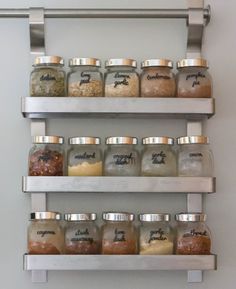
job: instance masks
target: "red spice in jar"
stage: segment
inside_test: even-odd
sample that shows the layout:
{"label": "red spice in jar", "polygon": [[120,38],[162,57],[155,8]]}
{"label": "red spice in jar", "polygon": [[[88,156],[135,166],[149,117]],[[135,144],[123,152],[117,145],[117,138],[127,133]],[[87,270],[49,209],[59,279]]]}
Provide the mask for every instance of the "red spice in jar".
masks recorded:
{"label": "red spice in jar", "polygon": [[30,241],[28,245],[28,253],[30,254],[37,255],[42,254],[55,255],[60,254],[60,251],[53,245],[49,243],[43,242],[34,242]]}
{"label": "red spice in jar", "polygon": [[111,240],[108,240],[104,239],[102,243],[102,254],[113,255],[128,255],[137,254],[137,245],[135,240],[131,240],[125,241],[115,242]]}
{"label": "red spice in jar", "polygon": [[180,238],[177,242],[176,254],[185,255],[208,255],[210,254],[211,246],[211,241],[209,237],[201,235],[202,236],[196,235],[198,236],[188,236]]}
{"label": "red spice in jar", "polygon": [[66,244],[65,249],[65,253],[68,254],[89,254],[93,255],[100,254],[100,243],[95,241],[91,242],[80,241],[78,242],[72,242],[68,244]]}

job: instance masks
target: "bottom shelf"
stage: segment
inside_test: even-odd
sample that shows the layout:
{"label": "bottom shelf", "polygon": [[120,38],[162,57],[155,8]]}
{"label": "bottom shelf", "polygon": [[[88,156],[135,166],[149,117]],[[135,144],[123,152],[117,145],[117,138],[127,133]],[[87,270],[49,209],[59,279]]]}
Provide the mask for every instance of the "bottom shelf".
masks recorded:
{"label": "bottom shelf", "polygon": [[32,255],[24,254],[24,270],[125,270],[123,271],[130,270],[216,270],[216,255],[151,255],[99,255]]}

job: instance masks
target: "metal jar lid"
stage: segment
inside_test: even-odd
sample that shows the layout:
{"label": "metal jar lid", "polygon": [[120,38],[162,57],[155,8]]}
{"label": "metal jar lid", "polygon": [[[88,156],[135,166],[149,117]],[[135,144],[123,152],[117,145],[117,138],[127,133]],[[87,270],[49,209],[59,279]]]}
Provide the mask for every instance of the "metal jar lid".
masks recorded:
{"label": "metal jar lid", "polygon": [[106,138],[106,144],[109,145],[117,145],[121,144],[128,145],[134,145],[138,144],[138,139],[136,137],[124,136],[113,136],[115,137],[110,137]]}
{"label": "metal jar lid", "polygon": [[58,136],[33,136],[32,138],[32,142],[35,144],[63,144],[64,142],[64,137]]}
{"label": "metal jar lid", "polygon": [[101,67],[101,61],[99,59],[95,58],[71,58],[69,61],[69,65],[70,67],[81,66],[90,66]]}
{"label": "metal jar lid", "polygon": [[130,221],[134,221],[135,217],[134,214],[125,212],[104,212],[102,218],[104,219],[102,220],[109,221],[128,221],[126,222]]}
{"label": "metal jar lid", "polygon": [[139,220],[143,222],[155,222],[170,221],[171,217],[170,214],[160,214],[154,213],[148,214],[144,213],[146,214],[140,214],[139,216]]}
{"label": "metal jar lid", "polygon": [[53,65],[64,66],[64,61],[62,57],[58,56],[38,56],[40,57],[36,57],[34,62],[33,66],[38,66],[49,65]]}
{"label": "metal jar lid", "polygon": [[161,144],[170,145],[174,145],[174,139],[170,137],[163,136],[161,137],[146,137],[142,139],[142,144],[145,145]]}
{"label": "metal jar lid", "polygon": [[30,215],[30,220],[61,220],[61,214],[57,212],[53,212],[47,211],[44,212],[42,211],[38,212],[32,212]]}
{"label": "metal jar lid", "polygon": [[68,142],[69,142],[70,145],[98,145],[102,142],[101,141],[99,137],[70,137]]}
{"label": "metal jar lid", "polygon": [[123,58],[118,58],[120,59],[110,59],[105,62],[105,67],[108,68],[106,67],[122,66],[126,66],[135,68],[137,67],[137,63],[136,60]]}
{"label": "metal jar lid", "polygon": [[147,59],[149,60],[144,60],[141,64],[141,68],[152,67],[166,67],[173,68],[173,62],[167,59]]}
{"label": "metal jar lid", "polygon": [[67,221],[95,221],[97,219],[97,215],[94,213],[67,213],[69,214],[64,214],[64,219]]}
{"label": "metal jar lid", "polygon": [[181,137],[177,138],[177,143],[178,145],[191,144],[209,144],[209,141],[208,137],[204,136],[184,136],[186,137]]}
{"label": "metal jar lid", "polygon": [[194,59],[183,59],[177,62],[177,69],[187,67],[199,67],[208,68],[208,64],[207,60],[201,58],[198,58]]}
{"label": "metal jar lid", "polygon": [[175,217],[176,221],[185,222],[202,222],[206,221],[207,216],[205,215],[207,214],[199,213],[179,213],[181,214],[176,214]]}

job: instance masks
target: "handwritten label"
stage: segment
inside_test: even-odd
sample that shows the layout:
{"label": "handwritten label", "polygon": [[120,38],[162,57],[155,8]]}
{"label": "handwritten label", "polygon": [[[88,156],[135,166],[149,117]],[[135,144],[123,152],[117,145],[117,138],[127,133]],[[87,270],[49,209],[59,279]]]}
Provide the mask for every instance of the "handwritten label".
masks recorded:
{"label": "handwritten label", "polygon": [[158,73],[157,73],[153,75],[149,75],[148,73],[147,78],[147,80],[154,80],[163,79],[167,80],[171,79],[171,77],[166,75],[161,75]]}
{"label": "handwritten label", "polygon": [[79,154],[75,155],[75,157],[73,158],[78,159],[84,159],[82,160],[86,159],[86,160],[90,159],[94,159],[96,158],[96,154],[95,152],[91,153],[84,152],[83,154]]}
{"label": "handwritten label", "polygon": [[91,75],[87,73],[83,72],[81,72],[81,77],[82,79],[80,81],[80,87],[82,84],[89,83],[90,83]]}
{"label": "handwritten label", "polygon": [[128,154],[121,154],[123,155],[119,154],[113,155],[113,159],[115,160],[115,165],[134,165],[135,163],[135,158],[132,153]]}
{"label": "handwritten label", "polygon": [[198,231],[197,231],[194,229],[193,229],[188,233],[184,234],[183,237],[196,236],[207,236],[207,231],[206,230],[202,232]]}
{"label": "handwritten label", "polygon": [[55,235],[56,234],[55,231],[48,231],[50,230],[46,231],[47,230],[43,231],[37,231],[37,235],[40,235],[42,238],[46,235]]}
{"label": "handwritten label", "polygon": [[154,230],[150,231],[150,233],[148,243],[151,243],[153,241],[158,240],[162,241],[167,240],[167,239],[164,234],[164,232],[160,227],[158,230]]}
{"label": "handwritten label", "polygon": [[189,157],[192,158],[202,158],[203,156],[203,154],[199,152],[195,153],[189,153]]}
{"label": "handwritten label", "polygon": [[40,81],[55,81],[56,80],[55,76],[53,76],[48,73],[47,74],[43,74],[40,78]]}
{"label": "handwritten label", "polygon": [[152,164],[165,164],[165,162],[166,154],[162,151],[159,153],[153,153],[152,156]]}
{"label": "handwritten label", "polygon": [[87,242],[91,244],[95,241],[94,240],[92,237],[89,237],[90,233],[88,228],[84,228],[86,229],[78,229],[75,233],[73,238],[71,238],[71,241],[74,242]]}
{"label": "handwritten label", "polygon": [[193,78],[194,79],[192,85],[192,87],[195,87],[196,85],[200,85],[200,81],[199,78],[206,78],[206,76],[200,72],[199,72],[195,74],[190,74],[186,76],[186,80],[188,81],[188,80]]}
{"label": "handwritten label", "polygon": [[125,231],[121,230],[119,230],[116,228],[114,232],[115,234],[115,238],[114,236],[113,242],[125,242],[126,240],[125,235]]}
{"label": "handwritten label", "polygon": [[114,82],[114,88],[115,88],[120,85],[127,85],[125,86],[129,85],[129,83],[127,79],[130,79],[130,75],[126,74],[124,74],[117,72],[114,77],[115,78],[122,78],[122,80],[118,80]]}
{"label": "handwritten label", "polygon": [[38,161],[48,162],[48,161],[52,159],[52,155],[51,157],[50,154],[46,154],[42,155],[38,157]]}

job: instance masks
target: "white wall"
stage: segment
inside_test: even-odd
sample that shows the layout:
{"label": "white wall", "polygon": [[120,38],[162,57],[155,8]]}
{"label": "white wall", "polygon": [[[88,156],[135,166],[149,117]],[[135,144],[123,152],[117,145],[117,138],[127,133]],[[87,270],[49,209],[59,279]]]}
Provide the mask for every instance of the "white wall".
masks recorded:
{"label": "white wall", "polygon": [[[213,233],[213,252],[218,254],[218,270],[204,273],[204,284],[186,284],[186,272],[50,272],[48,284],[31,284],[30,273],[22,271],[22,256],[26,249],[26,237],[27,221],[30,210],[30,197],[21,193],[21,176],[27,173],[27,156],[30,146],[30,132],[29,121],[21,117],[20,110],[20,96],[28,96],[28,82],[30,69],[28,24],[26,19],[0,19],[0,33],[1,37],[0,50],[0,90],[1,160],[0,171],[1,197],[0,218],[1,222],[0,253],[0,289],[37,288],[53,289],[74,288],[90,289],[95,288],[129,288],[133,289],[150,288],[181,289],[185,288],[230,289],[235,288],[236,252],[235,248],[236,236],[235,223],[236,219],[234,210],[236,201],[235,186],[235,124],[236,120],[235,109],[236,103],[234,82],[235,78],[235,29],[236,21],[235,17],[236,1],[208,0],[212,7],[212,20],[206,30],[203,52],[210,63],[210,71],[214,80],[214,96],[216,100],[216,116],[209,120],[205,127],[205,133],[209,135],[215,157],[215,174],[217,178],[217,194],[206,196],[204,208],[208,215],[208,223]],[[138,60],[154,57],[166,57],[176,61],[185,56],[186,30],[184,21],[173,20],[56,20],[46,20],[46,41],[48,54],[60,54],[67,59],[73,56],[94,56],[104,60],[109,57],[132,57]],[[86,210],[100,213],[104,210],[115,209],[129,210],[135,212],[156,210],[167,211],[173,214],[186,209],[185,195],[167,196],[147,194],[121,195],[85,195],[49,196],[49,209],[62,211],[71,210]],[[109,121],[89,119],[85,120],[75,119],[71,120],[50,120],[48,133],[68,136],[87,134],[104,136],[116,134],[130,134],[138,136],[167,134],[175,137],[185,134],[185,122],[181,120],[113,120]],[[13,0],[15,1],[0,0],[0,8],[37,6],[52,7],[139,8],[184,7],[185,0],[112,1],[106,0],[98,0],[64,1],[49,0],[39,1]]]}

